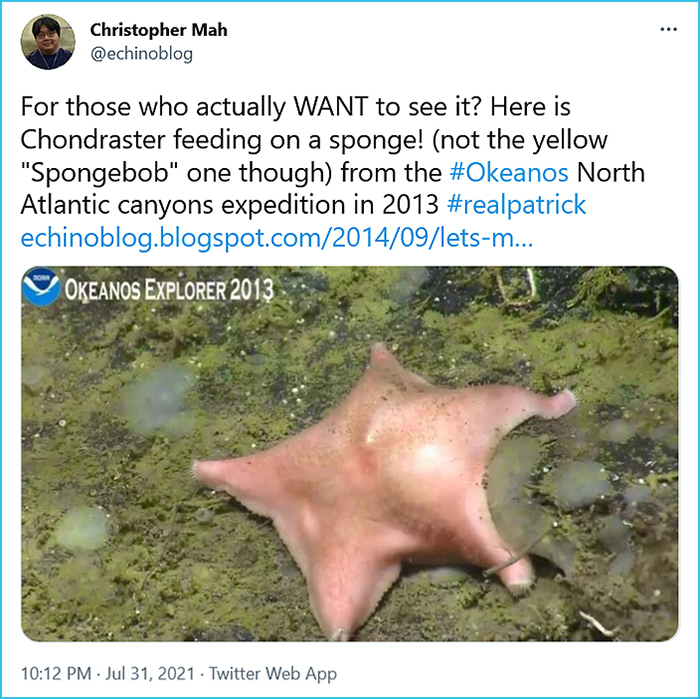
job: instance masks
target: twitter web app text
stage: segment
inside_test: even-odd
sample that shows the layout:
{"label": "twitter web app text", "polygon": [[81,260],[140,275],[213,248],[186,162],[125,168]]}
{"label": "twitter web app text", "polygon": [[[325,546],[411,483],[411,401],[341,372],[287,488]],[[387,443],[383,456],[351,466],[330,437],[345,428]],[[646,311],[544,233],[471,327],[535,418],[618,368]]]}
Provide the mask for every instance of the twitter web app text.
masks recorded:
{"label": "twitter web app text", "polygon": [[[634,266],[673,270],[681,290],[689,408],[681,408],[681,419],[697,410],[698,227],[697,222],[697,7],[696,3],[452,2],[57,3],[49,6],[3,3],[2,175],[4,463],[23,463],[21,448],[46,428],[70,438],[70,419],[45,427],[14,413],[24,397],[36,398],[36,383],[13,381],[31,340],[15,341],[30,309],[20,287],[29,271],[40,269],[30,293],[85,305],[85,326],[99,322],[90,281],[101,267],[123,303],[150,302],[156,315],[172,289],[191,289],[186,301],[228,303],[232,283],[243,285],[273,312],[282,301],[273,267],[483,267],[492,276],[495,299],[516,316],[538,297],[538,268],[579,267],[585,270]],[[350,652],[338,653],[335,645],[229,643],[207,634],[207,619],[201,618],[199,643],[80,643],[31,642],[21,629],[22,561],[39,555],[19,541],[21,474],[6,468],[3,473],[3,691],[14,696],[259,695],[405,695],[522,693],[520,681],[542,662],[535,645],[475,644],[349,644]],[[561,692],[575,671],[582,693],[686,692],[697,656],[697,600],[685,598],[684,632],[663,645],[585,644],[548,645],[543,694]],[[607,639],[618,640],[589,599],[573,612],[577,623]],[[621,676],[617,669],[641,664],[647,660],[667,669],[660,678]],[[127,327],[107,326],[99,347],[139,334],[135,314]],[[172,331],[173,361],[197,366],[197,358],[178,354],[186,328]],[[680,449],[697,465],[697,435],[686,429]],[[117,596],[112,600],[131,609],[128,623],[140,624],[138,599]],[[687,504],[687,536],[697,536],[697,503]],[[88,353],[77,332],[67,362]],[[697,567],[697,540],[685,560],[688,573]],[[241,344],[240,356],[256,346],[256,328]],[[193,585],[208,585],[203,566],[195,565]],[[187,275],[194,268],[223,268],[220,275]],[[450,613],[473,613],[463,595]],[[305,383],[300,375],[291,403],[301,402]],[[230,332],[236,318],[221,315],[221,333]],[[175,504],[167,528],[177,526],[183,512]],[[394,609],[384,601],[374,613],[379,620]],[[173,602],[163,598],[162,614],[172,614]],[[130,526],[126,516],[108,531]],[[75,576],[87,559],[76,555]],[[231,401],[250,397],[235,388]],[[367,318],[381,313],[367,302]],[[171,382],[191,381],[176,371]],[[44,312],[60,314],[60,302]]]}

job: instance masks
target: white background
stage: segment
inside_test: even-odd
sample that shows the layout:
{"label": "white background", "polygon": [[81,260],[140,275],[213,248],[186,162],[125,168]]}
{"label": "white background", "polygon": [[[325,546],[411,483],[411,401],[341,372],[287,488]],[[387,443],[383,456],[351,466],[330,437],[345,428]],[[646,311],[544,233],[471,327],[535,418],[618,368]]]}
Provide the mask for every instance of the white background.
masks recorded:
{"label": "white background", "polygon": [[[173,665],[260,668],[273,664],[334,669],[340,679],[317,690],[322,694],[423,695],[677,695],[697,693],[697,320],[698,316],[697,133],[697,6],[692,3],[404,3],[270,4],[101,3],[3,4],[3,237],[3,627],[3,695],[229,695],[314,694],[309,683],[149,683],[22,683],[19,668],[28,665],[115,667]],[[20,383],[20,280],[22,271],[36,265],[263,264],[665,265],[677,272],[681,291],[681,613],[679,633],[669,642],[650,644],[60,644],[31,642],[22,633],[20,619]],[[38,161],[65,166],[119,164],[126,158],[131,164],[179,161],[176,179],[166,187],[122,186],[97,191],[110,197],[205,198],[275,197],[291,189],[285,186],[194,185],[185,181],[186,168],[193,164],[234,167],[251,159],[262,165],[307,165],[311,160],[400,167],[417,159],[424,166],[444,168],[440,185],[336,185],[313,193],[349,197],[356,190],[380,200],[384,192],[436,192],[442,206],[455,191],[475,197],[550,195],[559,189],[548,186],[451,183],[446,172],[457,161],[490,160],[497,166],[568,167],[572,178],[560,191],[588,199],[587,216],[521,217],[510,223],[498,217],[421,216],[267,217],[254,222],[219,215],[175,218],[19,216],[20,206],[31,186],[21,161]],[[609,136],[606,151],[495,152],[485,149],[436,155],[427,148],[394,156],[366,151],[340,156],[336,151],[265,152],[251,158],[239,152],[27,152],[18,143],[22,129],[40,126],[55,133],[147,131],[170,134],[179,125],[192,133],[213,133],[222,125],[244,133],[414,133],[418,128],[483,133],[500,126],[512,134],[558,133],[561,128]],[[162,224],[190,230],[326,230],[329,225],[435,225],[486,232],[508,229],[534,246],[526,249],[366,250],[327,251],[255,249],[200,255],[190,250],[159,250],[143,256],[132,250],[26,250],[20,244],[21,233],[66,225],[78,231],[119,224],[132,229],[155,230]],[[160,94],[171,100],[255,99],[269,94],[288,103],[285,115],[275,125],[270,118],[210,119],[21,119],[21,95],[64,101],[69,96],[110,101],[153,99]],[[22,58],[19,39],[26,22],[47,10],[66,19],[77,33],[77,50],[69,64],[57,71],[38,71]],[[90,36],[90,25],[99,23],[190,26],[193,21],[227,25],[228,38],[194,39],[98,39]],[[376,97],[400,101],[444,100],[451,107],[456,95],[482,97],[478,118],[371,117]],[[369,95],[367,117],[300,119],[292,113],[292,95]],[[109,49],[167,46],[194,51],[193,63],[91,61],[90,49],[97,44]],[[554,94],[571,103],[571,117],[489,117],[490,95],[553,105]],[[613,167],[634,161],[645,170],[645,183],[578,184],[574,177],[578,160]],[[52,188],[53,194],[73,197],[93,191],[88,184]]]}

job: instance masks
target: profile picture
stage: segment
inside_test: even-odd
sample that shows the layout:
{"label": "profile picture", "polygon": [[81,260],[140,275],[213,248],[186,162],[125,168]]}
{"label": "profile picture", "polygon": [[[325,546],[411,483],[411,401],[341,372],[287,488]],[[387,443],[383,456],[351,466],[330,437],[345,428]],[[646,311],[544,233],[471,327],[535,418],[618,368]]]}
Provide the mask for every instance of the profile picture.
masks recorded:
{"label": "profile picture", "polygon": [[73,30],[64,19],[55,15],[41,15],[31,20],[24,28],[21,41],[22,50],[26,58],[33,66],[45,70],[50,70],[58,68],[66,64],[71,58],[75,49],[75,36]]}

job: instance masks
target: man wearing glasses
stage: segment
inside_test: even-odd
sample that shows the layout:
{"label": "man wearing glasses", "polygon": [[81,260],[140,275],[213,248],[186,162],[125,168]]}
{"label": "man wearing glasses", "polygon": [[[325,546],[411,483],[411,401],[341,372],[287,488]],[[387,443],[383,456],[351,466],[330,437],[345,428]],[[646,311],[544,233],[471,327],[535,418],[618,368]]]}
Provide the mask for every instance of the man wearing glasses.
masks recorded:
{"label": "man wearing glasses", "polygon": [[57,68],[65,64],[72,57],[72,53],[60,47],[60,39],[61,27],[57,20],[44,16],[37,19],[32,26],[32,32],[38,48],[27,56],[27,60],[33,65],[39,68],[49,70]]}

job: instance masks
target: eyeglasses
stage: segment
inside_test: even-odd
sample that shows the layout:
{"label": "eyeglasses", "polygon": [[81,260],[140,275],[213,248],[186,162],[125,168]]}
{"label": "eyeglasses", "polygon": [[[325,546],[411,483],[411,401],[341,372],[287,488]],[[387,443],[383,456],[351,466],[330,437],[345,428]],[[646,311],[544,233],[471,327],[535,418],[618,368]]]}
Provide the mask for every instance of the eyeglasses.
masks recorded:
{"label": "eyeglasses", "polygon": [[54,31],[50,31],[46,33],[42,32],[41,32],[36,35],[36,38],[39,39],[49,38],[52,39],[56,37],[58,32]]}

